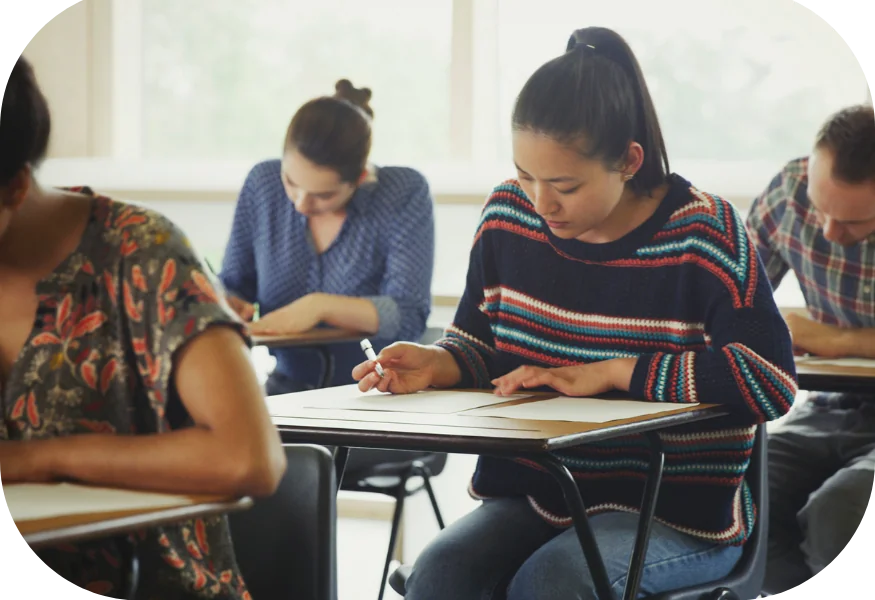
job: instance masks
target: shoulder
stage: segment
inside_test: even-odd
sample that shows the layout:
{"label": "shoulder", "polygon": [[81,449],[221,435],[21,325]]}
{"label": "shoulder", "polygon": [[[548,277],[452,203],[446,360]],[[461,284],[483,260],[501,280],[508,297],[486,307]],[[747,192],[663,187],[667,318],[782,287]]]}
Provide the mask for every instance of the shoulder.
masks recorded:
{"label": "shoulder", "polygon": [[267,186],[274,187],[281,184],[281,161],[277,158],[260,162],[251,168],[246,178],[245,187],[252,191],[257,191]]}
{"label": "shoulder", "polygon": [[516,179],[509,179],[494,187],[485,201],[481,218],[481,223],[488,220],[502,219],[516,221],[523,225],[540,229],[543,222],[534,210],[534,206],[525,193]]}
{"label": "shoulder", "polygon": [[750,305],[757,284],[758,272],[757,254],[738,211],[731,203],[719,196],[701,190],[683,180],[687,187],[685,200],[681,201],[661,230],[656,235],[649,246],[640,250],[638,254],[665,265],[683,263],[708,272],[716,276],[730,293],[736,307]]}
{"label": "shoulder", "polygon": [[763,194],[757,199],[756,210],[762,212],[784,212],[788,206],[797,205],[808,206],[807,192],[808,184],[808,157],[802,157],[790,161],[776,174]]}
{"label": "shoulder", "polygon": [[406,167],[387,166],[378,168],[375,182],[363,184],[370,193],[370,204],[383,215],[391,214],[398,215],[419,215],[425,212],[431,213],[433,209],[433,200],[427,180],[419,171]]}

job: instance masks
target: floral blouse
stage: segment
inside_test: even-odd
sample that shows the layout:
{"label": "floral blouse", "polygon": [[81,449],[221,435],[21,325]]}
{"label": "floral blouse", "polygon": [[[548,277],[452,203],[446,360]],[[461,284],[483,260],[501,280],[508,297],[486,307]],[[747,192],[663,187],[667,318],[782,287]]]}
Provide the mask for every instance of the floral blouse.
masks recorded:
{"label": "floral blouse", "polygon": [[[166,432],[192,423],[174,389],[171,377],[174,352],[213,324],[231,326],[243,333],[240,323],[227,312],[184,235],[167,219],[154,212],[101,197],[84,187],[71,190],[93,197],[92,214],[78,247],[53,273],[37,285],[38,309],[33,331],[12,368],[6,389],[0,389],[0,439],[23,440],[92,433],[143,434]],[[226,518],[199,519],[170,527],[157,528],[128,536],[127,541],[137,545],[141,571],[138,597],[148,599],[215,598],[241,600],[250,598],[236,564]],[[68,580],[95,593],[121,597],[125,565],[119,545],[113,540],[99,540],[38,552],[43,561]]]}

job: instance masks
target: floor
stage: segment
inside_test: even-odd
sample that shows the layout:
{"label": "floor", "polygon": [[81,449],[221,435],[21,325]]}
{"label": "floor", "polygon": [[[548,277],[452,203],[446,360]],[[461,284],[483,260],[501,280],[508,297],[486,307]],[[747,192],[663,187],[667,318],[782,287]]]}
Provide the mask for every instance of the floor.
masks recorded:
{"label": "floor", "polygon": [[[340,519],[338,526],[338,600],[376,600],[378,595],[380,579],[389,538],[390,523],[376,520]],[[387,586],[384,600],[397,600],[401,598]]]}

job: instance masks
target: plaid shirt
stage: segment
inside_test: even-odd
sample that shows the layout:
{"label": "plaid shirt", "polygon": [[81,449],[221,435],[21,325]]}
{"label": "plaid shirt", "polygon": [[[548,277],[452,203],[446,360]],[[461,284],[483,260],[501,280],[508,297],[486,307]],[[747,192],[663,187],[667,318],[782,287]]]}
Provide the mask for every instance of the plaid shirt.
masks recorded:
{"label": "plaid shirt", "polygon": [[[856,328],[875,327],[875,238],[847,247],[827,241],[823,236],[818,216],[807,196],[807,157],[792,161],[774,178],[764,193],[754,201],[747,219],[747,227],[764,264],[773,289],[777,288],[785,274],[792,268],[798,280],[812,318],[819,322]],[[809,401],[824,409],[837,409],[855,408],[871,400],[871,395],[843,394],[818,392],[808,395]]]}
{"label": "plaid shirt", "polygon": [[872,237],[849,247],[826,241],[818,217],[808,198],[807,157],[792,161],[774,178],[763,194],[754,201],[747,219],[747,226],[764,264],[774,290],[790,268],[794,270],[812,318],[822,323],[858,328],[875,328],[875,241]]}

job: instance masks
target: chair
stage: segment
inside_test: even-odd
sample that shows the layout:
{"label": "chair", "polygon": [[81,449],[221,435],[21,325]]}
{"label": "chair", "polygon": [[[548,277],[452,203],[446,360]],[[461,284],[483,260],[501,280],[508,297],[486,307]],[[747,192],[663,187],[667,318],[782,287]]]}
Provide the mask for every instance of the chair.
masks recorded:
{"label": "chair", "polygon": [[[757,507],[757,522],[743,550],[742,556],[732,573],[724,579],[682,589],[659,593],[649,597],[653,600],[752,600],[760,595],[765,576],[769,510],[767,432],[765,423],[757,427],[751,462],[746,478]],[[389,578],[389,586],[403,597],[406,591],[406,584],[411,572],[409,564],[398,568]]]}
{"label": "chair", "polygon": [[285,447],[288,467],[275,494],[269,498],[259,499],[250,510],[229,515],[230,527],[238,564],[252,597],[276,600],[337,600],[336,563],[336,484],[333,457],[324,447],[309,445],[290,445]]}
{"label": "chair", "polygon": [[[378,600],[382,600],[390,567],[395,550],[405,499],[424,489],[428,495],[439,527],[444,529],[444,522],[431,486],[431,478],[440,474],[445,466],[447,458],[446,453],[351,449],[340,489],[347,491],[378,493],[395,498],[395,503],[390,538],[383,570]],[[443,330],[436,328],[428,328],[420,342],[426,344],[432,343],[441,337]],[[419,485],[408,488],[408,483],[420,479]]]}

